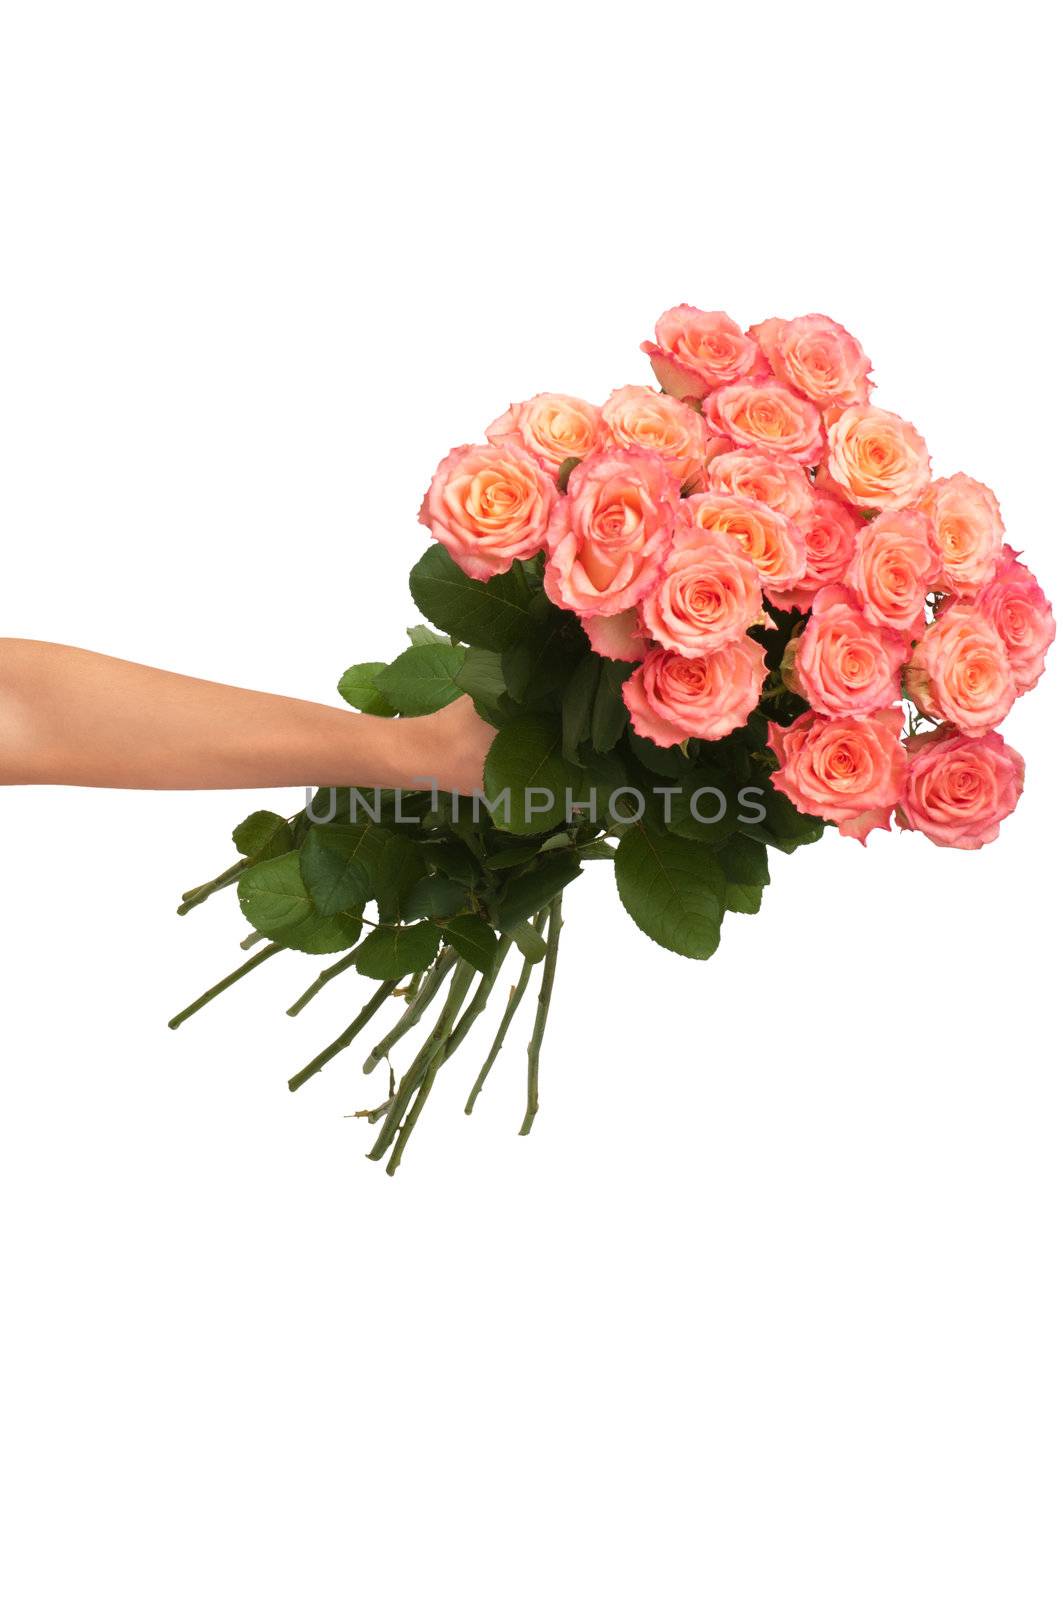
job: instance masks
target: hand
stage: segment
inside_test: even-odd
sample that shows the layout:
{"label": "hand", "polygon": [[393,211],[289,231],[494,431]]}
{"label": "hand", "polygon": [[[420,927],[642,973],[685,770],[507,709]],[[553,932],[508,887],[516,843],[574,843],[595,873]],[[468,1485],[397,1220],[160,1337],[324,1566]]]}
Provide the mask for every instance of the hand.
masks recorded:
{"label": "hand", "polygon": [[425,780],[435,780],[440,790],[468,795],[482,790],[484,762],[497,731],[481,719],[469,697],[463,696],[439,711],[424,717],[408,719],[394,726],[404,728],[412,737],[410,776],[410,787],[427,787]]}

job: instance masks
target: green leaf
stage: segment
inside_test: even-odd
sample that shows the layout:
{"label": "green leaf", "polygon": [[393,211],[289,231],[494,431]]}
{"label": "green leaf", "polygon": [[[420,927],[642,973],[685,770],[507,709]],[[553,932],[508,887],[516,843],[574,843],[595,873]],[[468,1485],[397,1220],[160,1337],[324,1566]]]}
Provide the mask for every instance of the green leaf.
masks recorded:
{"label": "green leaf", "polygon": [[498,944],[497,936],[483,920],[471,914],[463,914],[452,919],[443,928],[443,939],[455,949],[460,957],[481,972],[488,973],[497,958]]}
{"label": "green leaf", "polygon": [[381,927],[372,931],[359,948],[355,961],[356,968],[362,975],[377,979],[397,978],[426,969],[434,960],[440,944],[440,932],[432,923],[424,921],[408,927]]}
{"label": "green leaf", "polygon": [[590,732],[593,748],[600,753],[606,753],[614,747],[629,724],[629,715],[621,693],[623,684],[635,668],[632,663],[604,660],[592,710]]}
{"label": "green leaf", "polygon": [[545,941],[529,921],[516,924],[509,932],[509,934],[520,953],[527,959],[536,963],[542,961],[545,956],[547,948]]}
{"label": "green leaf", "polygon": [[578,797],[582,775],[561,757],[561,728],[557,719],[538,715],[526,715],[508,724],[498,732],[489,750],[485,765],[484,788],[489,802],[499,801],[506,790],[509,794],[508,819],[504,805],[493,812],[495,825],[509,832],[526,835],[548,832],[566,819],[566,799],[569,792]]}
{"label": "green leaf", "polygon": [[[755,798],[767,813],[762,824],[738,822],[739,831],[751,838],[768,844],[789,855],[803,845],[816,842],[822,837],[825,825],[822,819],[801,812],[765,778],[759,786],[762,792]],[[754,809],[751,803],[745,809]]]}
{"label": "green leaf", "polygon": [[301,876],[298,852],[294,852],[247,868],[238,881],[238,894],[241,910],[255,929],[276,943],[311,954],[335,953],[347,949],[356,942],[361,926],[360,916],[348,912],[327,916],[316,909]]}
{"label": "green leaf", "polygon": [[349,704],[361,712],[376,716],[393,717],[396,708],[380,693],[375,684],[376,677],[384,668],[384,663],[370,662],[352,666],[344,673],[337,686],[340,696]]}
{"label": "green leaf", "polygon": [[629,727],[628,742],[632,751],[642,766],[653,773],[664,777],[675,778],[689,774],[692,766],[691,758],[679,745],[663,748],[656,745],[650,740],[638,736]]}
{"label": "green leaf", "polygon": [[457,678],[458,687],[476,702],[496,709],[506,691],[505,682],[502,671],[502,658],[498,653],[473,646],[466,651],[465,658]]}
{"label": "green leaf", "polygon": [[702,768],[670,783],[668,787],[678,787],[680,792],[671,796],[667,826],[670,831],[686,838],[718,844],[727,839],[734,833],[737,823],[738,804],[733,780],[721,769]]}
{"label": "green leaf", "polygon": [[626,831],[616,851],[615,866],[618,892],[625,909],[644,933],[666,948],[693,959],[708,959],[718,948],[721,922],[726,906],[727,879],[711,848],[669,834],[653,835],[640,825]]}
{"label": "green leaf", "polygon": [[242,856],[260,860],[273,858],[291,851],[294,842],[291,827],[284,818],[270,811],[255,811],[235,828],[232,835],[233,843]]}
{"label": "green leaf", "polygon": [[410,587],[413,598],[422,614],[449,636],[489,650],[501,652],[517,641],[529,625],[529,610],[533,595],[525,571],[517,564],[507,572],[484,583],[466,576],[441,545],[435,544],[424,553],[411,572]]}
{"label": "green leaf", "polygon": [[500,899],[498,917],[499,925],[503,932],[510,933],[516,925],[527,920],[553,900],[581,871],[581,861],[571,852],[549,852],[537,864],[521,875],[510,878]]}
{"label": "green leaf", "polygon": [[328,916],[347,911],[355,911],[360,915],[372,893],[374,864],[380,852],[382,836],[371,825],[315,824],[311,828],[299,851],[299,863],[303,883],[317,909]]}
{"label": "green leaf", "polygon": [[466,904],[466,891],[463,885],[443,876],[422,878],[412,886],[402,902],[402,915],[404,920],[411,921],[421,918],[448,917],[460,910]]}
{"label": "green leaf", "polygon": [[377,675],[376,687],[402,716],[417,716],[434,712],[459,697],[462,691],[456,680],[465,660],[465,650],[459,646],[432,643],[411,646]]}
{"label": "green leaf", "polygon": [[454,841],[423,845],[421,852],[423,861],[456,882],[470,886],[475,885],[481,876],[479,864],[464,844]]}
{"label": "green leaf", "polygon": [[537,858],[543,846],[536,841],[531,843],[516,845],[494,852],[485,858],[485,866],[495,869],[522,865]]}
{"label": "green leaf", "polygon": [[447,644],[451,642],[449,638],[422,624],[416,624],[406,630],[411,644],[415,645],[430,644],[434,643]]}
{"label": "green leaf", "polygon": [[591,718],[600,680],[602,661],[595,654],[589,654],[581,660],[569,679],[562,696],[563,756],[571,762],[578,762],[579,745],[590,736]]}
{"label": "green leaf", "polygon": [[402,906],[413,887],[423,875],[423,864],[420,852],[416,845],[401,833],[381,829],[375,831],[377,839],[370,874],[371,891],[369,896],[376,901],[381,921],[392,922],[399,920]]}
{"label": "green leaf", "polygon": [[568,482],[572,472],[580,463],[582,458],[573,456],[564,459],[561,464],[558,473],[557,483],[559,491],[563,494],[567,492]]}
{"label": "green leaf", "polygon": [[716,856],[727,877],[727,909],[737,913],[752,914],[759,911],[764,887],[771,882],[765,845],[737,834],[717,848]]}

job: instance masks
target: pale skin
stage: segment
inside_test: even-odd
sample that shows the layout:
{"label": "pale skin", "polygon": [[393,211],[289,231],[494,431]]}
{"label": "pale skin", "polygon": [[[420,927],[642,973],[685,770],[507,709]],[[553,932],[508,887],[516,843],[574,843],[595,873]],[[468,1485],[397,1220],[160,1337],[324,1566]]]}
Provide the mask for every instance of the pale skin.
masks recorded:
{"label": "pale skin", "polygon": [[68,646],[32,640],[0,639],[0,783],[164,790],[321,786],[426,789],[434,779],[440,788],[469,794],[481,789],[484,761],[495,731],[480,719],[467,696],[428,716],[395,720],[189,677]]}

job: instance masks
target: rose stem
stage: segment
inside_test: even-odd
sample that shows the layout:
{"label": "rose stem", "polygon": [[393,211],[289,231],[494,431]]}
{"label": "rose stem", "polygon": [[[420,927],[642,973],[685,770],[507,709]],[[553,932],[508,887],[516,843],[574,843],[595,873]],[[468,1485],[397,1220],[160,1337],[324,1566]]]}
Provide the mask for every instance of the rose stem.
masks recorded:
{"label": "rose stem", "polygon": [[240,941],[240,949],[248,950],[267,936],[256,931],[254,931]]}
{"label": "rose stem", "polygon": [[249,973],[279,951],[283,947],[278,944],[269,944],[244,964],[224,978],[169,1021],[168,1025],[169,1029],[176,1029],[186,1020],[244,976]]}
{"label": "rose stem", "polygon": [[177,915],[184,915],[196,906],[207,900],[212,894],[234,882],[250,864],[250,860],[244,859],[232,866],[213,880],[183,894],[182,903],[177,909]]}
{"label": "rose stem", "polygon": [[297,1015],[322,988],[335,977],[355,964],[359,952],[357,947],[345,955],[342,959],[323,970],[310,986],[288,1009],[286,1014],[293,1017]]}
{"label": "rose stem", "polygon": [[396,980],[390,977],[382,983],[352,1023],[333,1042],[302,1070],[288,1081],[289,1091],[294,1092],[319,1071],[335,1056],[348,1046],[392,993]]}
{"label": "rose stem", "polygon": [[[511,987],[509,999],[499,1027],[487,1058],[475,1082],[465,1107],[465,1114],[471,1114],[478,1096],[501,1049],[510,1025],[525,993],[535,964],[530,958],[525,960],[516,984]],[[533,925],[538,933],[545,924],[546,913],[541,911],[534,919]]]}
{"label": "rose stem", "polygon": [[459,1047],[484,1009],[495,984],[512,943],[508,936],[502,935],[499,941],[492,966],[481,977],[472,999],[456,1025],[447,1042],[442,1061],[449,1060]]}
{"label": "rose stem", "polygon": [[540,1050],[545,1030],[556,970],[559,939],[562,925],[560,894],[550,905],[546,955],[543,964],[543,976],[539,994],[536,1017],[528,1050],[528,1094],[525,1118],[519,1131],[521,1135],[527,1135],[531,1130],[539,1105],[538,1090]]}
{"label": "rose stem", "polygon": [[[418,1089],[416,1097],[398,1134],[391,1157],[386,1168],[387,1176],[393,1176],[398,1169],[404,1150],[433,1086],[437,1073],[448,1057],[449,1037],[444,1033],[443,1042],[431,1059]],[[451,1011],[451,1023],[457,1014],[458,1010],[472,980],[473,970],[470,966],[465,976],[463,985],[459,985],[457,972],[445,1009]],[[460,991],[456,1004],[451,1009],[451,1000],[456,989]]]}
{"label": "rose stem", "polygon": [[416,996],[390,1031],[372,1050],[363,1065],[363,1072],[367,1074],[372,1072],[380,1061],[386,1057],[395,1045],[419,1020],[437,992],[447,972],[458,958],[452,947],[447,947],[429,971]]}
{"label": "rose stem", "polygon": [[472,981],[474,969],[460,958],[455,965],[446,1001],[428,1038],[401,1080],[380,1133],[369,1154],[370,1159],[379,1160],[386,1152],[395,1138],[399,1124],[413,1095],[421,1086],[436,1057],[441,1053],[450,1034],[456,1015]]}

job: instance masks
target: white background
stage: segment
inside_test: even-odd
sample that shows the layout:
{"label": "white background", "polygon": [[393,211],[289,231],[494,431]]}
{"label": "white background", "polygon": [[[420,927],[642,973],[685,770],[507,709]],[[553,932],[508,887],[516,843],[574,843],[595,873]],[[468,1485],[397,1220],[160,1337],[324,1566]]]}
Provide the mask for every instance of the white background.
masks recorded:
{"label": "white background", "polygon": [[[971,855],[877,833],[866,851],[835,837],[776,866],[761,917],[729,920],[720,954],[702,967],[657,950],[628,923],[602,866],[571,893],[535,1134],[519,1141],[524,1060],[515,1040],[469,1121],[460,1110],[480,1054],[464,1051],[441,1081],[395,1181],[364,1160],[365,1127],[343,1115],[379,1097],[353,1051],[294,1098],[284,1081],[352,1016],[360,983],[337,984],[296,1022],[283,1016],[313,963],[283,956],[174,1035],[165,1018],[240,960],[238,908],[220,900],[178,921],[178,892],[229,863],[228,830],[258,802],[294,810],[299,796],[3,791],[0,1428],[3,1588],[14,1598],[188,1596],[719,1596],[726,1600],[1059,1596],[1062,1090],[1057,1049],[1060,657],[1005,730],[1028,759],[1028,792],[997,846]],[[17,5],[0,7],[0,518],[3,633],[57,639],[225,681],[324,699],[350,661],[395,655],[412,616],[404,582],[424,540],[415,515],[435,461],[514,401],[548,387],[595,397],[649,375],[637,344],[676,300],[727,309],[743,322],[822,309],[852,327],[874,357],[880,401],[917,421],[943,474],[965,468],[997,489],[1009,534],[1060,599],[1058,258],[1051,232],[1058,85],[1032,6],[705,8],[171,4]]]}

